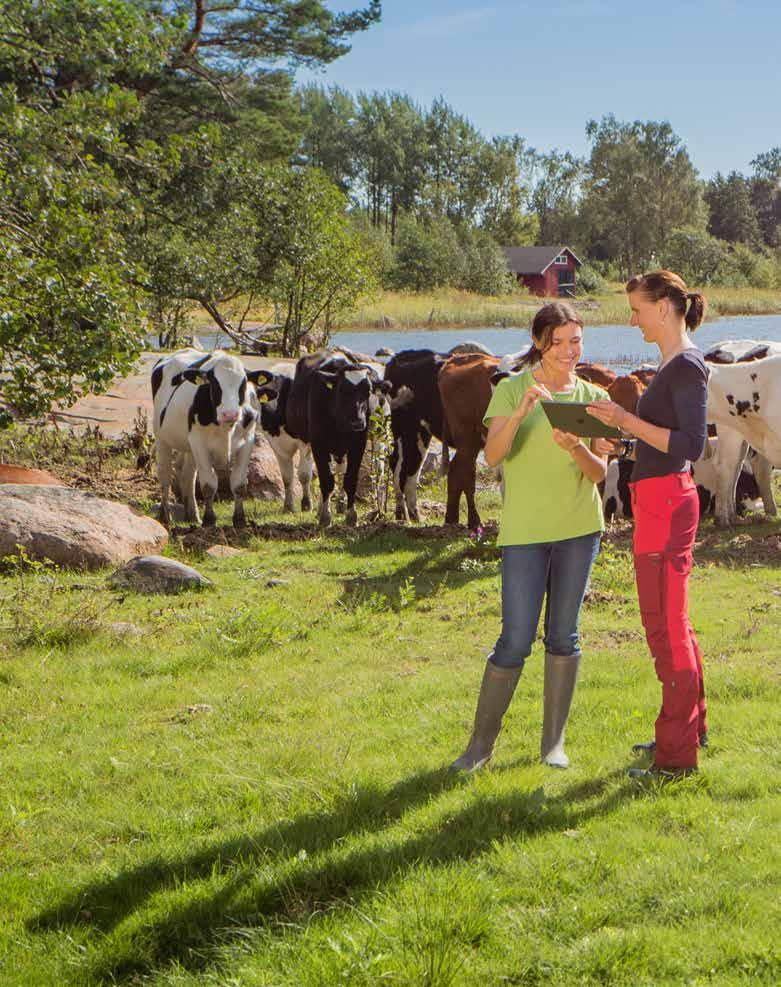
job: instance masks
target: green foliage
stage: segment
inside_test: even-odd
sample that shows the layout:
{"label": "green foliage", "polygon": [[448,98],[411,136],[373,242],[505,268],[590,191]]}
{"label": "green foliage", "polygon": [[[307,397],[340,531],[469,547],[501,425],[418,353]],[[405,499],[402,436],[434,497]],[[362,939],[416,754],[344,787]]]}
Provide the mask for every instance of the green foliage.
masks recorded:
{"label": "green foliage", "polygon": [[442,285],[453,285],[459,282],[464,273],[463,259],[457,233],[452,224],[446,217],[436,216],[427,220],[416,220],[408,216],[400,223],[394,264],[389,275],[390,286],[417,291],[429,290]]}
{"label": "green foliage", "polygon": [[603,293],[608,290],[608,283],[596,268],[587,263],[583,263],[577,270],[577,287],[579,292],[584,292],[588,294],[594,294]]}
{"label": "green foliage", "polygon": [[458,284],[461,288],[481,295],[498,295],[510,292],[514,285],[514,279],[508,270],[506,256],[495,240],[484,230],[466,227],[461,231],[460,238],[464,269]]}
{"label": "green foliage", "polygon": [[104,389],[116,374],[127,371],[138,348],[140,327],[135,268],[122,231],[134,208],[108,160],[124,153],[120,129],[136,112],[135,100],[113,87],[95,94],[77,92],[44,110],[23,106],[11,85],[0,91],[0,228],[4,248],[0,256],[0,352],[5,373],[1,384],[3,400],[23,415],[42,414],[56,401],[72,402],[79,394]]}
{"label": "green foliage", "polygon": [[694,169],[684,146],[667,122],[641,121],[622,123],[609,114],[599,122],[591,121],[586,131],[592,145],[584,183],[583,218],[589,241],[589,250],[599,257],[613,258],[618,261],[622,278],[632,275],[654,263],[656,255],[664,251],[670,231],[681,226],[702,226],[704,217],[701,194]]}
{"label": "green foliage", "polygon": [[705,188],[705,198],[709,208],[708,230],[713,236],[725,241],[742,243],[751,248],[758,247],[762,239],[761,232],[751,194],[751,182],[743,176],[734,171],[725,177],[718,172]]}

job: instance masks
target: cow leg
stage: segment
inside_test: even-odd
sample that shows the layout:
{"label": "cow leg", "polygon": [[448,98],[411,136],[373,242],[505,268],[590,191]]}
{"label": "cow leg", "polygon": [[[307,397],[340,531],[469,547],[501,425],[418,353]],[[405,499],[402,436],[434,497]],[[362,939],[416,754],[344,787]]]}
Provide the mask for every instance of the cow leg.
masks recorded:
{"label": "cow leg", "polygon": [[739,433],[727,427],[719,427],[719,440],[715,466],[716,478],[716,523],[721,526],[733,524],[737,522],[736,503],[736,488],[737,480],[747,453],[748,445]]}
{"label": "cow leg", "polygon": [[407,475],[404,484],[404,498],[410,519],[416,522],[420,521],[417,503],[417,496],[420,474],[431,440],[431,432],[424,426],[420,426],[413,449],[409,450],[408,455],[405,459],[406,471]]}
{"label": "cow leg", "polygon": [[343,514],[345,511],[345,474],[347,467],[347,456],[345,455],[340,459],[334,460],[333,471],[335,481],[337,488],[337,501],[336,508],[338,513]]}
{"label": "cow leg", "polygon": [[195,462],[189,453],[184,453],[179,458],[179,468],[178,472],[181,496],[185,514],[185,520],[194,524],[200,524],[200,519],[195,492],[196,476]]}
{"label": "cow leg", "polygon": [[346,523],[352,525],[357,524],[357,514],[355,503],[360,467],[365,449],[366,439],[364,434],[363,441],[356,442],[356,445],[349,450],[346,459],[346,471],[344,475],[344,490],[347,498]]}
{"label": "cow leg", "polygon": [[246,523],[243,499],[248,495],[247,478],[249,464],[254,446],[254,436],[248,436],[243,443],[233,458],[230,474],[230,485],[234,500],[233,527],[244,527]]}
{"label": "cow leg", "polygon": [[403,438],[400,435],[394,438],[393,446],[390,458],[390,462],[393,478],[393,482],[396,505],[395,515],[397,520],[404,521],[409,520],[402,484],[402,480],[404,460]]}
{"label": "cow leg", "polygon": [[294,467],[293,460],[294,452],[283,451],[275,449],[284,487],[284,500],[283,513],[294,513],[295,507],[293,486],[294,474]]}
{"label": "cow leg", "polygon": [[457,525],[459,521],[459,511],[462,488],[462,470],[463,456],[461,452],[457,450],[450,460],[447,475],[447,496],[445,520],[445,524]]}
{"label": "cow leg", "polygon": [[330,456],[327,450],[312,450],[316,467],[321,494],[321,503],[318,524],[323,527],[330,526],[332,519],[330,505],[330,499],[335,485],[330,466]]}
{"label": "cow leg", "polygon": [[311,446],[307,445],[299,451],[298,474],[298,478],[302,489],[301,510],[306,511],[311,510],[311,485],[314,465],[313,460]]}
{"label": "cow leg", "polygon": [[762,498],[766,515],[775,517],[778,513],[773,490],[773,467],[766,457],[758,452],[751,460],[752,471]]}
{"label": "cow leg", "polygon": [[213,505],[218,486],[218,477],[211,460],[211,457],[207,448],[197,445],[192,450],[204,503],[203,527],[213,526],[217,523]]}
{"label": "cow leg", "polygon": [[173,450],[168,445],[158,438],[156,442],[156,467],[161,492],[160,517],[161,522],[167,527],[170,523],[170,516],[169,503],[172,475],[172,464]]}
{"label": "cow leg", "polygon": [[476,462],[480,449],[479,443],[477,447],[470,450],[468,457],[465,461],[465,465],[463,487],[467,503],[467,522],[470,530],[475,530],[481,526],[481,520],[475,502],[476,476]]}

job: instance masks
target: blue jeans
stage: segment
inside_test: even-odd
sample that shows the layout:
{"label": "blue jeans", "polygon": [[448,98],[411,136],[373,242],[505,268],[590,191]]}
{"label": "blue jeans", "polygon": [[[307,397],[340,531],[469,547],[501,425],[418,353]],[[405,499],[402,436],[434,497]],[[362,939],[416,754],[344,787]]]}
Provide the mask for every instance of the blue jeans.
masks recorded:
{"label": "blue jeans", "polygon": [[495,666],[505,668],[522,667],[532,648],[542,607],[543,597],[547,595],[544,622],[544,642],[547,653],[563,656],[580,655],[578,628],[579,614],[592,566],[599,549],[601,533],[597,531],[586,535],[554,542],[504,547],[502,553],[502,630],[489,659]]}

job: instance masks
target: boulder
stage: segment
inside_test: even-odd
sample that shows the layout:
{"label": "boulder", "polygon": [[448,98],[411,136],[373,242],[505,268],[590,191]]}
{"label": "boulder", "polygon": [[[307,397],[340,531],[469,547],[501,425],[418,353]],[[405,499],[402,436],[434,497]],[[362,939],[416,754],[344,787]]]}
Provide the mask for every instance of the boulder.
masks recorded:
{"label": "boulder", "polygon": [[388,347],[379,347],[375,352],[375,357],[391,357],[395,355],[395,351]]}
{"label": "boulder", "polygon": [[124,504],[103,499],[89,492],[57,486],[9,484],[0,486],[0,557],[15,554],[17,543],[33,558],[46,558],[61,566],[85,569],[123,562],[142,552],[158,551],[166,545],[168,538],[167,530],[155,520],[136,513]]}
{"label": "boulder", "polygon": [[134,557],[114,572],[109,578],[109,584],[118,589],[128,589],[150,594],[161,593],[176,593],[183,590],[205,588],[213,585],[211,581],[199,573],[196,569],[177,561],[157,555]]}
{"label": "boulder", "polygon": [[55,486],[67,486],[64,483],[46,471],[23,466],[8,464],[0,464],[0,484],[50,485]]}

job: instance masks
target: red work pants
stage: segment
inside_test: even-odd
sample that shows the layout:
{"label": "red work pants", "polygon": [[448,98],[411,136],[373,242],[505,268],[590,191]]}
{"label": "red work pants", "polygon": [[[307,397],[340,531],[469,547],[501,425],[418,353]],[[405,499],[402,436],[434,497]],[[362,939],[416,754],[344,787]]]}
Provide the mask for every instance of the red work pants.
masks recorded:
{"label": "red work pants", "polygon": [[635,525],[633,543],[636,578],[641,616],[649,648],[655,661],[656,674],[662,685],[662,707],[656,722],[655,763],[662,768],[696,768],[699,736],[707,731],[706,712],[701,653],[688,614],[688,580],[692,565],[692,551],[699,518],[698,494],[690,472],[643,479],[630,485]]}

